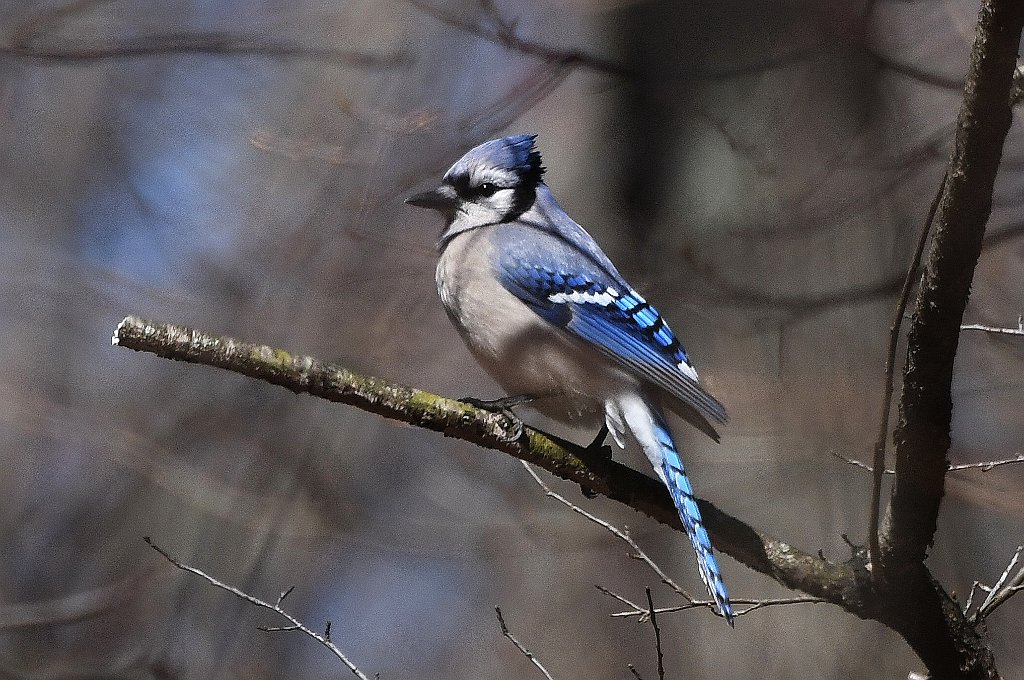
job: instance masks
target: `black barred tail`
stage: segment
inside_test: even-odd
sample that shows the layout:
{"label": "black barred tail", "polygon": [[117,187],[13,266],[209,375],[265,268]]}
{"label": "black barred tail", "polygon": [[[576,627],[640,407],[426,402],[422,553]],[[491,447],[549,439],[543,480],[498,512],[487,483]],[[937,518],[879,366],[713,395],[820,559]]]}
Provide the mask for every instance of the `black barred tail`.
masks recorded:
{"label": "black barred tail", "polygon": [[[734,626],[732,606],[729,602],[729,593],[726,589],[714,550],[693,495],[693,490],[667,424],[656,408],[643,401],[633,403],[623,402],[623,414],[654,467],[665,482],[695,552],[700,576],[729,626]],[[638,404],[644,407],[646,418],[639,417],[637,408]]]}

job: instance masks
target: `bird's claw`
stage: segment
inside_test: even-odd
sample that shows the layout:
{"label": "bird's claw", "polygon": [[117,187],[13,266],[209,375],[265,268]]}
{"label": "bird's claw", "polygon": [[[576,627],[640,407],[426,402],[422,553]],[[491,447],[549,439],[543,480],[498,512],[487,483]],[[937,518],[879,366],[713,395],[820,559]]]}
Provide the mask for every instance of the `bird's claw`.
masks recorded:
{"label": "bird's claw", "polygon": [[537,399],[536,395],[525,394],[502,397],[497,399],[488,400],[471,397],[461,397],[459,401],[487,411],[503,413],[512,408],[530,403]]}
{"label": "bird's claw", "polygon": [[470,397],[462,397],[459,401],[483,410],[503,416],[504,420],[502,428],[502,439],[511,442],[519,441],[525,433],[525,425],[521,419],[512,412],[513,407],[534,401],[535,397],[531,395],[515,395],[492,400],[486,400]]}

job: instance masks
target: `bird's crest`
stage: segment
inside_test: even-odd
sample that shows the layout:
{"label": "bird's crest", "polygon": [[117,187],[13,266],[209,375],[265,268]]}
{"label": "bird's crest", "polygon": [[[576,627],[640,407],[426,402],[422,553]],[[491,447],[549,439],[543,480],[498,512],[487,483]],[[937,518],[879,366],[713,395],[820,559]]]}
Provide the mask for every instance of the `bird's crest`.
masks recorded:
{"label": "bird's crest", "polygon": [[470,176],[484,168],[512,172],[524,185],[533,186],[539,183],[545,170],[541,157],[535,146],[536,134],[522,134],[491,140],[474,148],[465,154],[448,173],[452,176],[462,174]]}

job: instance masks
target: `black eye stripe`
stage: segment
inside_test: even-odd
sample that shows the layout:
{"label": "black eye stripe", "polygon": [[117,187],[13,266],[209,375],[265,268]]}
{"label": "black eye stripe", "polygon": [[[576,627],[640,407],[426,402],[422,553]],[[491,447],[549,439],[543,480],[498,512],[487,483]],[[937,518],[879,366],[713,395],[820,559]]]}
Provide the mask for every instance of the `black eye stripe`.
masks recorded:
{"label": "black eye stripe", "polygon": [[498,185],[492,182],[483,182],[472,191],[478,195],[486,197],[489,197],[495,194],[500,188]]}

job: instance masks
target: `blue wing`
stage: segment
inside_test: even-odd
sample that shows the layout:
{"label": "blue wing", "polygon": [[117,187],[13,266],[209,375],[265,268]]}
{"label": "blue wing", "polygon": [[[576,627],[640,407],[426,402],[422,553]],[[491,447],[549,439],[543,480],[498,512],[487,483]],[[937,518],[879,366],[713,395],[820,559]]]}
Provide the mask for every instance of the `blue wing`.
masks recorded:
{"label": "blue wing", "polygon": [[668,392],[706,417],[723,424],[728,421],[725,408],[698,384],[696,374],[682,345],[658,311],[619,277],[589,262],[576,260],[571,266],[567,259],[549,251],[546,257],[503,257],[497,264],[497,274],[502,284],[543,318],[592,344],[616,362]]}

